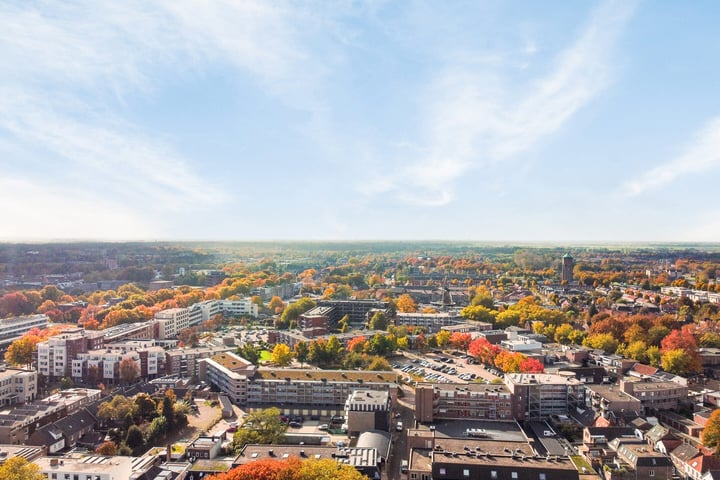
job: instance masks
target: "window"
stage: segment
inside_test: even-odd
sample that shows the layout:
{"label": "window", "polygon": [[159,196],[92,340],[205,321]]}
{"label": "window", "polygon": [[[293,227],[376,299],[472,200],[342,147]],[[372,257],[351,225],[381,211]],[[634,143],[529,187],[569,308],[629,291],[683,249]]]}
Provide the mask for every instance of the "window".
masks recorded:
{"label": "window", "polygon": [[544,473],[540,473],[539,476],[539,480],[546,480],[546,474]]}
{"label": "window", "polygon": [[518,473],[516,472],[511,472],[511,478],[513,479],[517,479],[518,477]]}
{"label": "window", "polygon": [[490,474],[491,479],[497,479],[498,477],[497,471],[491,471],[491,476]]}
{"label": "window", "polygon": [[649,476],[653,477],[654,475],[655,477],[655,473],[654,470],[650,470],[649,472]]}
{"label": "window", "polygon": [[439,470],[439,474],[442,475],[446,475],[446,468],[442,467]]}
{"label": "window", "polygon": [[468,469],[463,469],[463,476],[465,477],[469,477],[470,475],[470,470]]}

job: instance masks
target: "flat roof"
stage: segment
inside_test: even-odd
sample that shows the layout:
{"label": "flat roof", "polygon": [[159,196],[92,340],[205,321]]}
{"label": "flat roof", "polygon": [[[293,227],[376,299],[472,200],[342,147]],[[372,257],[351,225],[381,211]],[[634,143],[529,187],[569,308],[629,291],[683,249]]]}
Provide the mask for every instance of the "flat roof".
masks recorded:
{"label": "flat roof", "polygon": [[515,421],[466,420],[461,421],[451,420],[446,421],[436,421],[430,426],[422,425],[417,429],[427,432],[434,428],[436,440],[456,438],[472,440],[466,436],[467,429],[475,429],[484,430],[487,437],[481,440],[487,441],[502,442],[523,442],[527,444],[527,439],[522,430]]}
{"label": "flat roof", "polygon": [[601,396],[606,399],[610,401],[639,401],[638,399],[631,395],[621,390],[619,386],[603,385],[586,385],[586,389]]}
{"label": "flat roof", "polygon": [[66,471],[95,473],[100,472],[109,472],[123,467],[130,472],[132,461],[132,457],[112,456],[114,457],[96,456],[88,456],[80,458],[56,457],[39,457],[32,462],[39,466],[41,471],[50,471],[56,468],[59,470]]}
{"label": "flat roof", "polygon": [[325,381],[337,382],[360,383],[397,383],[399,377],[396,373],[388,372],[353,371],[341,370],[323,370],[301,369],[280,369],[258,368],[255,373],[255,378],[260,378],[266,380],[314,381]]}

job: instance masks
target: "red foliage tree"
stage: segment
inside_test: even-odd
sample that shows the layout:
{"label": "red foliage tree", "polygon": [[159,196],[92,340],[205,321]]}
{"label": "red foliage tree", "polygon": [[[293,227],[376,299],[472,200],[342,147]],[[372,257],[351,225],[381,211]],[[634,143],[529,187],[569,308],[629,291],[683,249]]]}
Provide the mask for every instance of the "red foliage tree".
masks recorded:
{"label": "red foliage tree", "polygon": [[520,372],[525,373],[544,373],[544,364],[537,359],[533,358],[524,358],[520,363],[519,368]]}
{"label": "red foliage tree", "polygon": [[454,332],[450,338],[450,342],[456,349],[460,350],[467,351],[472,340],[472,335],[469,333]]}
{"label": "red foliage tree", "polygon": [[469,344],[468,349],[469,354],[487,364],[493,364],[495,358],[500,352],[500,348],[496,345],[491,344],[483,337],[478,337]]}

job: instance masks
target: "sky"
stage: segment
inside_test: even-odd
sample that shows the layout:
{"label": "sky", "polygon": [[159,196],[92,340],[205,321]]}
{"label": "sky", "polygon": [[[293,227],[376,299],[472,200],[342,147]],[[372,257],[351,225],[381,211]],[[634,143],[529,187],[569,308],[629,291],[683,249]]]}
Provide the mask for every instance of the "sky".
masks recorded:
{"label": "sky", "polygon": [[421,240],[552,242],[719,242],[720,206],[716,197],[720,176],[720,39],[718,2],[552,1],[277,1],[253,0],[0,1],[0,241],[97,240]]}

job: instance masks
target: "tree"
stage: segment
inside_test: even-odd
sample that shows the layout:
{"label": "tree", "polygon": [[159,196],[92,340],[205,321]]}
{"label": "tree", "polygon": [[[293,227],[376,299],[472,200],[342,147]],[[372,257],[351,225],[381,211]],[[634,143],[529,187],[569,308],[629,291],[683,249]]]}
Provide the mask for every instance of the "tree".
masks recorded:
{"label": "tree", "polygon": [[510,352],[503,350],[495,357],[495,366],[504,372],[509,373],[519,372],[521,363],[526,360],[525,356],[518,352]]}
{"label": "tree", "polygon": [[305,363],[308,359],[309,350],[308,349],[308,345],[305,341],[300,341],[295,345],[294,349],[295,357],[301,364],[301,365]]}
{"label": "tree", "polygon": [[472,340],[472,335],[469,333],[455,332],[451,335],[450,342],[455,349],[460,350],[467,352],[469,345]]}
{"label": "tree", "polygon": [[33,463],[29,463],[24,457],[17,456],[6,459],[0,466],[0,477],[4,480],[44,480],[45,476],[40,471],[39,466]]}
{"label": "tree", "polygon": [[116,447],[114,442],[110,441],[105,441],[96,449],[95,453],[106,456],[116,456]]}
{"label": "tree", "polygon": [[235,434],[233,440],[237,452],[246,444],[250,443],[273,444],[282,443],[288,425],[280,420],[280,412],[278,408],[273,407],[250,413],[246,419],[243,425]]}
{"label": "tree", "polygon": [[309,459],[302,462],[295,480],[362,480],[367,478],[351,465],[341,464],[332,459]]}
{"label": "tree", "polygon": [[151,396],[146,393],[140,393],[134,396],[134,401],[136,408],[137,414],[146,419],[154,418],[157,414],[157,407],[156,403]]}
{"label": "tree", "polygon": [[162,400],[161,407],[161,411],[158,413],[162,416],[166,418],[167,424],[168,429],[172,428],[175,424],[175,417],[174,402],[172,398],[166,394]]}
{"label": "tree", "polygon": [[316,306],[316,302],[311,299],[307,297],[303,297],[296,302],[291,304],[284,309],[282,313],[281,318],[284,322],[289,322],[293,320],[296,320],[298,316]]}
{"label": "tree", "polygon": [[296,457],[292,457],[285,460],[275,459],[260,459],[237,467],[225,473],[204,478],[207,480],[296,480],[296,476],[300,466],[301,460]]}
{"label": "tree", "polygon": [[392,371],[392,368],[387,359],[383,357],[378,356],[374,356],[371,361],[366,370],[375,371]]}
{"label": "tree", "polygon": [[159,416],[154,418],[147,429],[148,442],[151,439],[155,439],[165,434],[169,429],[168,421],[165,416]]}
{"label": "tree", "polygon": [[636,341],[627,345],[624,349],[623,355],[627,357],[638,361],[644,363],[648,362],[648,355],[647,353],[648,349],[647,344],[643,341]]}
{"label": "tree", "polygon": [[98,417],[105,420],[111,420],[117,422],[123,421],[128,413],[134,416],[136,409],[136,405],[132,400],[122,395],[115,395],[111,401],[101,403],[98,409]]}
{"label": "tree", "polygon": [[619,344],[618,340],[615,339],[611,333],[598,333],[589,336],[583,341],[583,345],[588,346],[592,348],[602,350],[607,353],[614,353],[616,350]]}
{"label": "tree", "polygon": [[495,323],[496,317],[498,312],[489,308],[483,305],[472,305],[462,309],[461,312],[462,317],[471,320],[484,322],[489,323]]}
{"label": "tree", "polygon": [[701,439],[704,445],[710,448],[714,448],[716,455],[720,454],[720,409],[715,409],[710,415],[703,431],[702,430]]}
{"label": "tree", "polygon": [[268,304],[268,308],[275,314],[281,314],[284,308],[284,303],[280,297],[278,296],[273,296],[270,300]]}
{"label": "tree", "polygon": [[119,369],[120,378],[122,382],[126,384],[130,384],[134,382],[138,377],[139,373],[137,365],[133,359],[129,358],[125,358],[120,362]]}
{"label": "tree", "polygon": [[293,358],[293,354],[288,345],[279,343],[275,345],[271,357],[271,361],[276,365],[281,367],[286,366],[291,362]]}
{"label": "tree", "polygon": [[349,340],[347,344],[346,350],[349,352],[361,353],[366,349],[367,338],[364,336],[359,336]]}
{"label": "tree", "polygon": [[386,316],[384,312],[377,311],[372,317],[368,324],[368,328],[371,330],[385,330],[388,328],[388,324]]}
{"label": "tree", "polygon": [[5,361],[14,365],[28,365],[32,363],[33,358],[33,354],[37,344],[42,340],[38,337],[30,335],[26,335],[10,344],[6,353],[5,354]]}
{"label": "tree", "polygon": [[413,313],[417,311],[417,307],[414,299],[408,294],[401,294],[396,303],[396,307],[399,312],[408,313]]}
{"label": "tree", "polygon": [[652,327],[648,330],[647,337],[647,342],[649,345],[660,346],[662,340],[670,333],[670,329],[663,325],[657,325]]}
{"label": "tree", "polygon": [[488,340],[483,337],[478,337],[470,343],[468,350],[469,354],[486,364],[494,364],[494,359],[500,351],[500,346],[490,344]]}
{"label": "tree", "polygon": [[554,335],[554,340],[558,343],[566,345],[571,343],[571,336],[574,330],[572,326],[568,324],[558,326],[555,330]]}
{"label": "tree", "polygon": [[544,366],[542,362],[535,358],[525,358],[520,361],[519,367],[519,371],[523,373],[544,373]]}
{"label": "tree", "polygon": [[438,347],[443,348],[449,344],[451,337],[451,333],[448,331],[444,330],[440,330],[435,336],[437,344]]}
{"label": "tree", "polygon": [[685,376],[698,373],[701,371],[701,365],[697,355],[688,355],[686,351],[681,348],[670,350],[668,350],[663,353],[662,352],[661,363],[663,370],[676,375]]}
{"label": "tree", "polygon": [[647,332],[642,326],[638,324],[634,324],[627,328],[624,334],[624,338],[627,343],[631,343],[639,341],[644,341],[647,337]]}
{"label": "tree", "polygon": [[250,343],[246,343],[237,349],[237,354],[251,363],[257,365],[259,364],[261,353],[260,349],[254,345]]}

